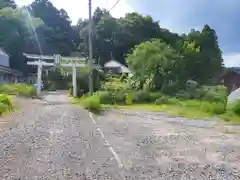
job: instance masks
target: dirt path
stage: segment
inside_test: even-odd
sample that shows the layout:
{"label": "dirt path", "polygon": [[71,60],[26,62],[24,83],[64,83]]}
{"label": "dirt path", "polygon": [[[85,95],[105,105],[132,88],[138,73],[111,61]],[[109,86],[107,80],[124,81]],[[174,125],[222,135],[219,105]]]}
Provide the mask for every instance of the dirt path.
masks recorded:
{"label": "dirt path", "polygon": [[89,180],[111,179],[118,180],[163,180],[196,179],[200,180],[215,179],[234,180],[240,179],[240,137],[236,134],[229,134],[223,133],[222,128],[217,126],[215,122],[191,121],[183,121],[179,118],[171,118],[161,113],[133,112],[122,113],[122,111],[113,111],[105,113],[103,116],[94,116],[76,106],[69,104],[67,96],[62,92],[56,92],[45,95],[43,100],[30,100],[21,113],[14,116],[10,116],[12,121],[0,134],[0,179],[7,180]]}

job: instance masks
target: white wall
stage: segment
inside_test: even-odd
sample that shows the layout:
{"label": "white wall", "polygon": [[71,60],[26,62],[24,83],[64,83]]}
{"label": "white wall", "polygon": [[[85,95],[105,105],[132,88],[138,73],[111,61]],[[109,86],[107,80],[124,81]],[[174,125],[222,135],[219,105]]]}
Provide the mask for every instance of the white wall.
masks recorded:
{"label": "white wall", "polygon": [[9,67],[9,56],[3,53],[2,54],[0,49],[0,66],[4,66]]}

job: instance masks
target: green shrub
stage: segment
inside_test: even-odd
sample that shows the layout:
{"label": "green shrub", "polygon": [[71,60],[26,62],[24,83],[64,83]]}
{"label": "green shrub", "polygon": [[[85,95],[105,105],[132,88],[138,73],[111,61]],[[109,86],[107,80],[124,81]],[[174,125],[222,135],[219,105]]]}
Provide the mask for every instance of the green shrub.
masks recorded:
{"label": "green shrub", "polygon": [[163,96],[161,97],[157,99],[156,98],[155,104],[158,105],[164,104],[168,104],[169,100],[168,102],[169,99],[167,97]]}
{"label": "green shrub", "polygon": [[172,82],[172,83],[164,85],[161,87],[161,91],[164,95],[165,94],[172,96],[176,94],[177,91],[178,93],[179,89],[182,89],[182,85],[178,82]]}
{"label": "green shrub", "polygon": [[216,114],[221,114],[225,113],[226,109],[226,104],[218,102],[219,103],[213,103],[213,113]]}
{"label": "green shrub", "polygon": [[115,91],[113,92],[125,90],[129,89],[129,85],[127,82],[123,81],[120,81],[122,80],[118,77],[108,77],[105,83],[103,85],[102,83],[101,89],[105,91]]}
{"label": "green shrub", "polygon": [[90,96],[85,98],[85,99],[82,100],[82,104],[84,108],[89,110],[90,111],[99,112],[102,108],[100,102],[100,100],[98,96],[94,95],[95,96]]}
{"label": "green shrub", "polygon": [[0,115],[3,115],[7,110],[8,112],[8,106],[5,104],[0,102]]}
{"label": "green shrub", "polygon": [[130,93],[126,93],[125,102],[125,104],[130,105],[131,105],[133,100],[132,99],[132,94]]}
{"label": "green shrub", "polygon": [[156,100],[157,99],[163,96],[160,92],[150,92],[149,97],[150,95],[149,100],[151,102],[155,102]]}
{"label": "green shrub", "polygon": [[181,90],[183,91],[179,91],[176,95],[177,98],[180,99],[191,99],[191,94],[189,92],[185,91]]}
{"label": "green shrub", "polygon": [[167,103],[170,104],[174,105],[179,104],[181,104],[179,100],[175,98],[169,98]]}
{"label": "green shrub", "polygon": [[235,114],[240,116],[240,100],[237,100],[232,106],[232,110]]}
{"label": "green shrub", "polygon": [[163,95],[159,92],[155,92],[143,91],[137,91],[135,92],[131,92],[132,99],[134,103],[154,103],[156,99],[160,98]]}
{"label": "green shrub", "polygon": [[0,95],[0,102],[5,105],[6,105],[9,110],[11,110],[13,107],[12,103],[10,99],[7,95],[1,94]]}
{"label": "green shrub", "polygon": [[113,104],[114,103],[113,94],[112,93],[107,91],[102,91],[104,92],[98,92],[97,94],[99,97],[101,105],[102,104]]}
{"label": "green shrub", "polygon": [[24,84],[8,84],[6,85],[1,85],[0,88],[0,93],[12,95],[15,95],[27,97],[31,97],[36,96],[36,91],[33,86],[31,86]]}
{"label": "green shrub", "polygon": [[216,102],[226,102],[227,100],[227,88],[223,86],[203,86],[202,88],[202,92],[200,92],[203,100],[207,101]]}
{"label": "green shrub", "polygon": [[222,95],[218,93],[213,91],[210,91],[206,92],[206,93],[203,98],[203,100],[208,101],[214,102],[218,102],[223,100],[221,96]]}
{"label": "green shrub", "polygon": [[223,114],[226,110],[226,104],[221,102],[203,102],[205,101],[201,102],[201,104],[200,108],[202,111],[209,112],[213,114]]}
{"label": "green shrub", "polygon": [[120,78],[121,83],[122,82],[125,82],[126,79],[127,81],[128,75],[127,73],[123,73]]}
{"label": "green shrub", "polygon": [[122,90],[117,92],[116,91],[113,95],[115,104],[116,103],[124,104],[125,102],[126,91]]}
{"label": "green shrub", "polygon": [[139,103],[143,103],[151,101],[150,100],[150,92],[144,91],[137,91],[136,93],[132,93],[134,94],[133,101],[134,102]]}
{"label": "green shrub", "polygon": [[0,94],[0,115],[1,115],[6,112],[9,111],[11,111],[13,107],[12,103],[10,99],[7,95],[3,94]]}

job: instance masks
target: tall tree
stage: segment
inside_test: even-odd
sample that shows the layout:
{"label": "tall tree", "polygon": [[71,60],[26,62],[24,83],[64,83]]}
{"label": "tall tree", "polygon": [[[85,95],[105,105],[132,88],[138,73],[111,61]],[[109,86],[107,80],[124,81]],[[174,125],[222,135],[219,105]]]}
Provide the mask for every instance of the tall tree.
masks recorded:
{"label": "tall tree", "polygon": [[203,58],[207,61],[208,65],[208,66],[204,68],[209,68],[210,76],[211,77],[220,73],[220,71],[222,71],[223,64],[222,53],[219,47],[218,42],[218,38],[216,33],[214,29],[210,28],[210,26],[209,25],[205,25],[201,33],[202,34],[201,39],[201,47],[200,51],[202,52],[203,56]]}
{"label": "tall tree", "polygon": [[41,18],[46,26],[51,28],[53,30],[48,30],[48,32],[46,36],[45,35],[45,40],[49,45],[51,48],[52,53],[60,53],[63,55],[70,55],[72,51],[74,51],[76,47],[73,41],[74,37],[75,37],[71,26],[71,22],[69,17],[65,10],[62,9],[58,10],[50,1],[46,0],[35,0],[31,5],[31,13],[32,13],[34,17],[38,17]]}
{"label": "tall tree", "polygon": [[191,68],[189,68],[190,75],[189,76],[201,83],[206,83],[221,72],[222,70],[223,63],[222,54],[218,44],[218,39],[215,31],[212,29],[207,25],[205,25],[201,32],[199,31],[191,30],[191,32],[184,39],[190,42],[194,42],[196,49],[198,46],[198,51],[194,53],[190,54],[185,54],[186,58],[188,58],[191,65]]}
{"label": "tall tree", "polygon": [[152,39],[152,40],[144,42],[134,48],[133,53],[129,54],[126,60],[130,68],[135,72],[134,77],[139,80],[141,84],[148,83],[152,84],[153,89],[158,89],[164,90],[166,86],[173,82],[178,82],[180,77],[184,71],[184,65],[180,55],[171,47],[160,39]]}
{"label": "tall tree", "polygon": [[[33,42],[30,44],[35,44],[33,40],[33,36],[32,31],[35,31],[39,26],[43,25],[43,22],[39,19],[34,18],[27,15],[25,9],[15,8],[17,9],[8,8],[4,8],[0,10],[0,23],[2,26],[0,29],[0,46],[4,48],[10,55],[10,64],[12,68],[18,69],[23,71],[26,70],[26,64],[24,63],[24,59],[22,55],[23,52],[25,51],[27,42]],[[31,29],[29,29],[31,23]]]}
{"label": "tall tree", "polygon": [[13,0],[0,0],[0,9],[7,7],[14,8],[16,8],[17,7],[15,1]]}

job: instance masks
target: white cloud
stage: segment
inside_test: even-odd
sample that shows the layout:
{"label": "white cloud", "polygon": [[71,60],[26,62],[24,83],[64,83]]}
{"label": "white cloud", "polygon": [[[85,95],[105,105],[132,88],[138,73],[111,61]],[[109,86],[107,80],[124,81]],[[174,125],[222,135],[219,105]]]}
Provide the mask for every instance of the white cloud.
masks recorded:
{"label": "white cloud", "polygon": [[224,63],[226,67],[240,67],[240,53],[232,53],[224,55],[223,54]]}
{"label": "white cloud", "polygon": [[[88,0],[50,0],[58,9],[62,8],[66,10],[68,14],[71,18],[74,25],[78,20],[80,18],[88,18]],[[125,13],[131,12],[134,10],[133,9],[127,2],[127,0],[120,0],[119,2],[111,12],[111,14],[115,17],[120,17],[125,15]],[[93,10],[97,7],[108,9],[109,9],[115,4],[117,0],[92,0],[92,6]],[[15,0],[17,4],[21,6],[24,5],[30,4],[33,0]]]}

